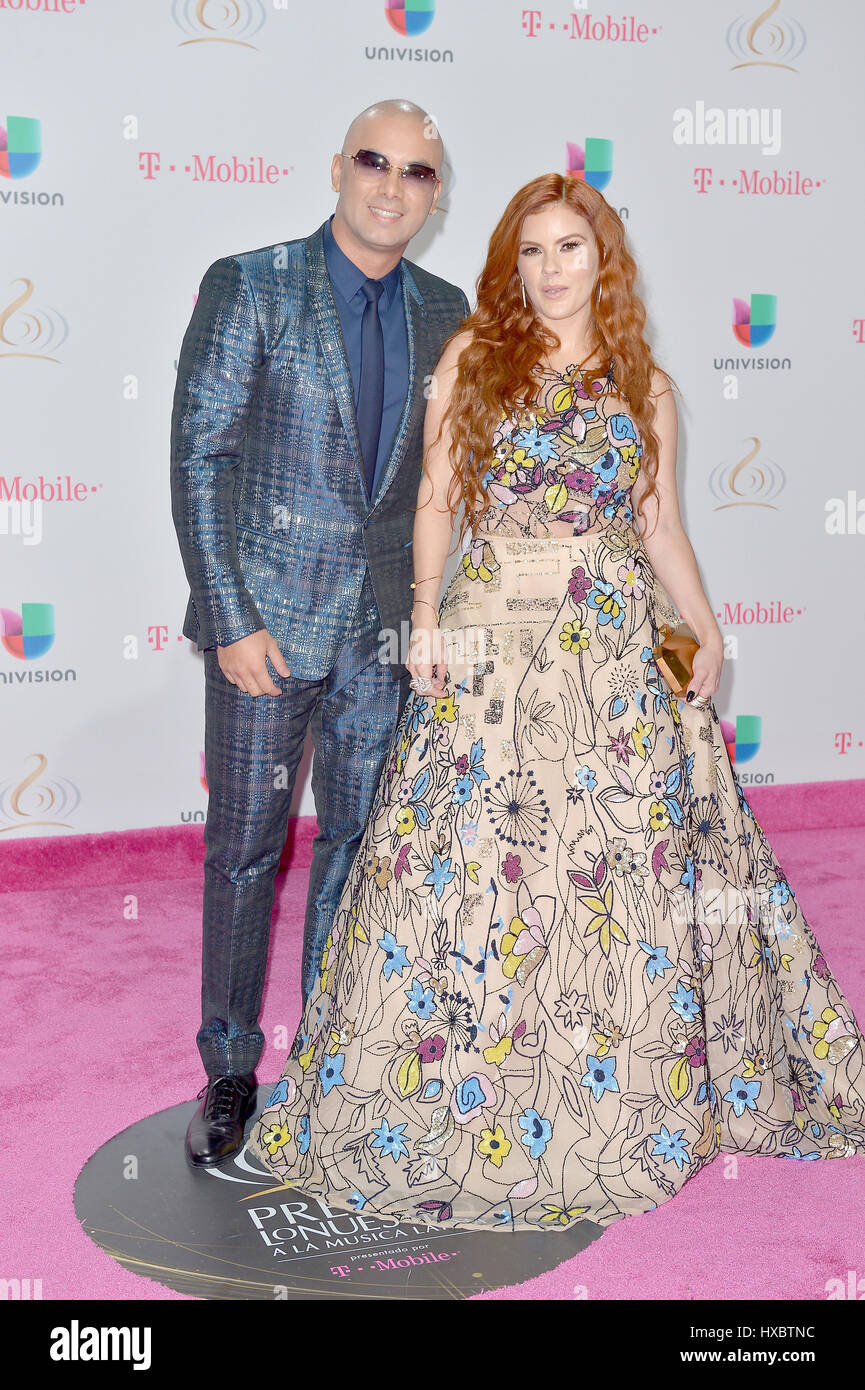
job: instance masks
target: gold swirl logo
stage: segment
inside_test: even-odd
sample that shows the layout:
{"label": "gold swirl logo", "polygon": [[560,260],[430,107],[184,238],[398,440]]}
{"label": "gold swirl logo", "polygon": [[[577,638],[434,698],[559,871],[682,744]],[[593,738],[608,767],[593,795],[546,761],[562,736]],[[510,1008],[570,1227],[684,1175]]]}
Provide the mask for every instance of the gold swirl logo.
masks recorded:
{"label": "gold swirl logo", "polygon": [[257,47],[248,40],[262,28],[266,16],[262,0],[173,0],[172,15],[175,22],[189,37],[181,41],[180,46],[198,43],[218,42],[253,48]]}
{"label": "gold swirl logo", "polygon": [[797,72],[792,63],[802,53],[807,41],[804,29],[798,21],[785,18],[775,19],[782,0],[772,0],[768,7],[752,20],[740,16],[729,25],[726,37],[727,45],[733,56],[742,59],[733,65],[733,69],[755,66],[775,67]]}
{"label": "gold swirl logo", "polygon": [[68,334],[68,325],[64,317],[56,310],[42,306],[29,306],[34,294],[33,282],[24,276],[11,284],[21,283],[25,288],[0,310],[0,357],[28,357],[56,363],[60,360],[50,354],[65,341]]}
{"label": "gold swirl logo", "polygon": [[761,457],[762,446],[759,438],[751,436],[748,440],[749,447],[741,459],[733,465],[721,464],[710,475],[709,483],[711,492],[720,502],[715,511],[737,506],[747,506],[777,509],[773,500],[784,488],[786,480],[783,470],[776,464]]}
{"label": "gold swirl logo", "polygon": [[80,791],[66,778],[41,779],[47,767],[47,758],[41,752],[27,755],[36,759],[36,767],[16,784],[6,784],[0,787],[0,814],[11,823],[0,827],[0,834],[11,832],[28,834],[47,829],[71,829],[75,828],[61,817],[70,815],[80,802]]}

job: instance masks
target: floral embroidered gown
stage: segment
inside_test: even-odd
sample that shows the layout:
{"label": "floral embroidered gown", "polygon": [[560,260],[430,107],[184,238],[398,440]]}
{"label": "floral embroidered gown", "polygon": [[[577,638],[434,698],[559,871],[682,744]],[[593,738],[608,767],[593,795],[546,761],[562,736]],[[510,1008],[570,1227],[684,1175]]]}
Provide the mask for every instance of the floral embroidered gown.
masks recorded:
{"label": "floral embroidered gown", "polygon": [[339,1208],[475,1229],[562,1230],[585,1218],[602,1225],[663,1203],[719,1151],[810,1159],[865,1153],[863,1034],[736,779],[713,704],[701,711],[672,696],[652,658],[660,614],[676,617],[634,529],[629,498],[642,459],[639,433],[610,377],[591,398],[568,377],[548,373],[534,412],[502,423],[491,445],[484,516],[441,603],[440,626],[451,644],[446,697],[410,696],[285,1070],[251,1131],[250,1148],[276,1177]]}

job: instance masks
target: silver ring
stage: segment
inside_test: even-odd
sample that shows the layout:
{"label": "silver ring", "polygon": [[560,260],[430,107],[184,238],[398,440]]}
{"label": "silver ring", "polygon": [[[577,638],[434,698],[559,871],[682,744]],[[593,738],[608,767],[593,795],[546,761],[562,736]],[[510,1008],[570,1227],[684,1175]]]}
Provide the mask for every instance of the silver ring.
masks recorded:
{"label": "silver ring", "polygon": [[422,677],[417,677],[410,683],[415,690],[422,692],[428,690],[431,686],[432,682],[430,678]]}
{"label": "silver ring", "polygon": [[708,699],[703,696],[696,696],[691,703],[693,708],[706,708],[708,705]]}

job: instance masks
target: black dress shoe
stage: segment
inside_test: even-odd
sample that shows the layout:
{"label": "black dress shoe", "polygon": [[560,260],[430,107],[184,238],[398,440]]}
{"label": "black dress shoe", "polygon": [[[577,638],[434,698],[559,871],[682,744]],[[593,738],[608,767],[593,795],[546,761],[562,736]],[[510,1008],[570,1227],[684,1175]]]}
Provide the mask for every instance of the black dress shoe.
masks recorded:
{"label": "black dress shoe", "polygon": [[243,1140],[245,1122],[255,1109],[257,1088],[256,1077],[253,1073],[244,1076],[226,1075],[211,1078],[197,1096],[202,1102],[189,1123],[186,1134],[185,1149],[188,1160],[195,1166],[216,1165],[239,1148]]}

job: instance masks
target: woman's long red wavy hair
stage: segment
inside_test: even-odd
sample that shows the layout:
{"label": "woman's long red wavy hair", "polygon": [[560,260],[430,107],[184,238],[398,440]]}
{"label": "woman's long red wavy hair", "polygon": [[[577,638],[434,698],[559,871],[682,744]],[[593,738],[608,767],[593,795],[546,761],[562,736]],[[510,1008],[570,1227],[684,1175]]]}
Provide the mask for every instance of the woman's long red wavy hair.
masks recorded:
{"label": "woman's long red wavy hair", "polygon": [[454,518],[461,501],[466,503],[461,539],[470,525],[473,536],[485,505],[481,483],[491,459],[490,444],[503,412],[515,414],[536,398],[537,384],[531,374],[548,352],[561,346],[558,338],[543,326],[530,305],[524,307],[517,261],[524,218],[557,203],[565,203],[589,222],[598,246],[600,303],[593,288],[593,359],[601,364],[590,376],[601,380],[613,369],[616,392],[625,399],[642,439],[641,469],[648,485],[637,509],[642,517],[642,501],[656,491],[658,441],[652,426],[655,408],[649,392],[656,364],[643,336],[646,308],[633,289],[638,269],[626,246],[623,222],[599,191],[575,178],[552,173],[535,178],[512,197],[491,237],[486,262],[477,282],[477,307],[457,331],[473,335],[459,357],[455,382],[441,425],[449,424],[451,461],[454,471],[446,500]]}

